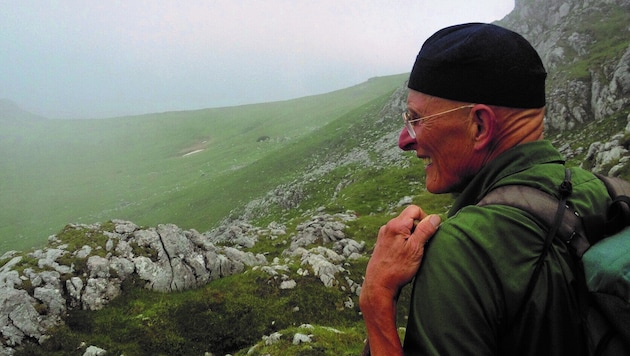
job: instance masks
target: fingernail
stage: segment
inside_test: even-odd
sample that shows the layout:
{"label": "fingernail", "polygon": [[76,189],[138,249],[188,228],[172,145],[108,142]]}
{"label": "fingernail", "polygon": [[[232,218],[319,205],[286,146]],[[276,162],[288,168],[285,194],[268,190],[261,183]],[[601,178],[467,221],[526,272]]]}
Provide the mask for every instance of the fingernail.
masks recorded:
{"label": "fingernail", "polygon": [[440,215],[431,215],[429,219],[429,221],[433,226],[433,227],[437,228],[440,224],[441,222],[441,218],[438,216]]}

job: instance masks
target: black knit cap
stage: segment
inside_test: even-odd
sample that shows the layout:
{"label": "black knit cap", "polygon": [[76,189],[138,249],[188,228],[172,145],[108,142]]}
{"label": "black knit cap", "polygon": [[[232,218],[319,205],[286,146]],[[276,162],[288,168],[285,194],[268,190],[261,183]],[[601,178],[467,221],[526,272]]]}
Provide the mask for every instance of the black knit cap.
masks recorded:
{"label": "black knit cap", "polygon": [[517,33],[492,24],[468,23],[445,28],[432,35],[423,45],[417,57],[408,82],[408,88],[430,95],[451,100],[516,108],[539,108],[545,106],[545,83],[546,73],[540,57],[530,43]]}

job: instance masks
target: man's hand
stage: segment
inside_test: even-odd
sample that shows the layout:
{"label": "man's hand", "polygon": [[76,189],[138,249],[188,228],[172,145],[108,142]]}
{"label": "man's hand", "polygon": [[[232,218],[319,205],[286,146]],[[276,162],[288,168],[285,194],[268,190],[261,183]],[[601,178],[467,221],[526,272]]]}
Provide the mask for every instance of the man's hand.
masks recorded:
{"label": "man's hand", "polygon": [[426,242],[430,239],[437,229],[441,221],[438,215],[426,215],[419,206],[410,205],[399,216],[391,220],[379,230],[377,241],[371,258],[368,264],[360,297],[360,306],[364,316],[370,342],[371,354],[402,355],[402,348],[397,334],[395,317],[396,313],[396,298],[401,288],[412,280],[420,266]]}
{"label": "man's hand", "polygon": [[[366,282],[391,291],[392,296],[397,294],[401,287],[410,282],[415,275],[420,265],[424,251],[424,246],[436,230],[440,222],[439,216],[435,215],[427,216],[418,206],[410,205],[399,216],[391,220],[379,230],[379,235],[373,253],[366,270]],[[424,219],[415,225],[416,221]]]}

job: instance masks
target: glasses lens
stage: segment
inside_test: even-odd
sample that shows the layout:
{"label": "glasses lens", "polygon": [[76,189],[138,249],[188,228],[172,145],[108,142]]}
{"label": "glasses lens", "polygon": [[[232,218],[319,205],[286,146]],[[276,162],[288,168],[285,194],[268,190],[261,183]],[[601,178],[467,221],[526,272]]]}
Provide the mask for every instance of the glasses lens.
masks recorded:
{"label": "glasses lens", "polygon": [[410,137],[415,139],[416,137],[414,128],[413,124],[409,121],[409,116],[407,112],[403,112],[402,116],[403,116],[404,125],[407,130]]}

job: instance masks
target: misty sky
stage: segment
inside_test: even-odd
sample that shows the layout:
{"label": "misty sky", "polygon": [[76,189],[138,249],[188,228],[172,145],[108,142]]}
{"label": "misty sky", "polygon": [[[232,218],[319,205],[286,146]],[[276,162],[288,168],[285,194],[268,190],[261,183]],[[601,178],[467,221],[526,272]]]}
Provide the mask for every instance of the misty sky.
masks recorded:
{"label": "misty sky", "polygon": [[407,1],[287,0],[190,0],[168,1],[146,0],[0,0],[0,99],[12,100],[25,110],[52,118],[92,118],[227,106],[282,100],[328,92],[360,83],[372,77],[408,72],[423,41],[435,31],[445,26],[466,22],[491,22],[502,18],[514,8],[514,0],[411,0]]}

